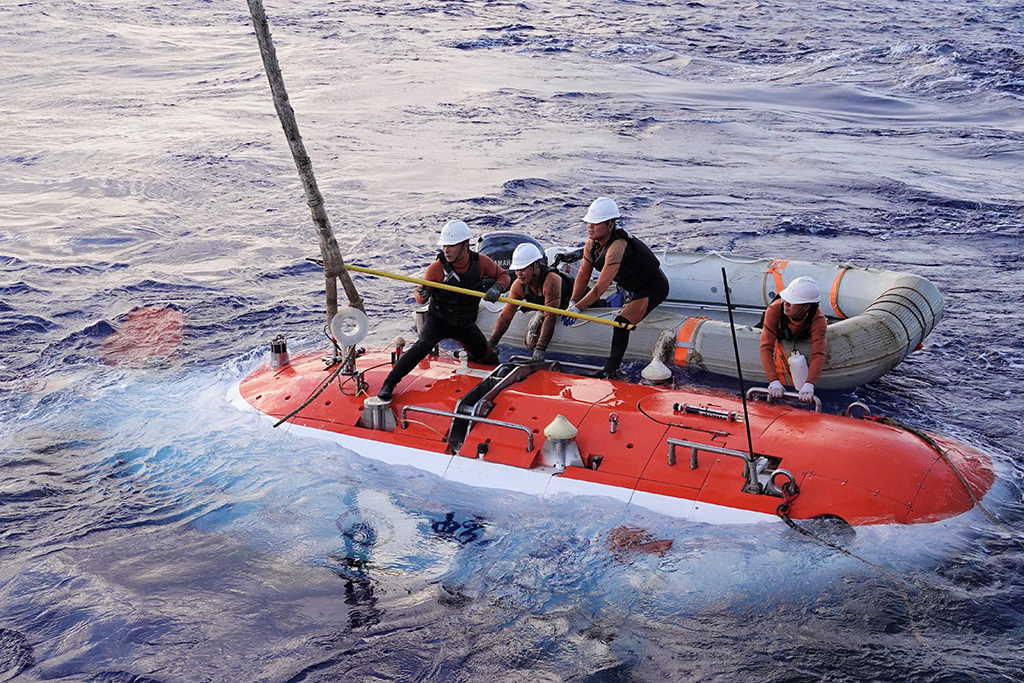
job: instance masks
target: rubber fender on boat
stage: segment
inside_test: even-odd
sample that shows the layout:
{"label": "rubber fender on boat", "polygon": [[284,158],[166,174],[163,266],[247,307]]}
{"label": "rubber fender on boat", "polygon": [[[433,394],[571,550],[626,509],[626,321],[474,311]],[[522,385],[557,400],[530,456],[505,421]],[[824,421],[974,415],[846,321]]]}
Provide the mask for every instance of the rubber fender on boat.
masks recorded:
{"label": "rubber fender on boat", "polygon": [[705,316],[699,317],[690,317],[686,319],[680,327],[676,335],[676,340],[675,351],[673,357],[673,362],[680,367],[684,367],[689,363],[694,347],[693,340],[703,322],[711,319]]}

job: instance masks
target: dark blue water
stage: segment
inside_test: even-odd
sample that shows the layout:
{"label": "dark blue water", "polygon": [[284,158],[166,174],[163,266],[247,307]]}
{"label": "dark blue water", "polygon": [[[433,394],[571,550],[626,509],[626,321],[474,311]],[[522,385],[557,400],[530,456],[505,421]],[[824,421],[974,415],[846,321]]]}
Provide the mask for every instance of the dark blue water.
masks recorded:
{"label": "dark blue water", "polygon": [[[282,434],[227,405],[225,395],[284,332],[295,351],[322,345],[322,276],[303,258],[317,254],[315,232],[274,110],[244,2],[184,2],[167,5],[48,0],[0,6],[0,485],[0,681],[138,681],[1019,681],[1024,670],[1024,485],[1022,256],[1024,129],[1024,5],[1013,2],[732,3],[270,2],[267,8],[293,105],[346,259],[419,275],[445,220],[464,218],[476,232],[515,229],[547,242],[575,245],[583,239],[581,216],[592,197],[610,195],[624,208],[624,225],[658,248],[719,250],[906,270],[930,278],[946,295],[946,317],[919,352],[871,386],[823,396],[831,409],[859,399],[900,420],[985,448],[996,461],[1000,483],[988,502],[998,524],[977,513],[934,529],[865,529],[847,544],[875,568],[777,526],[707,527],[619,509],[603,499],[548,500],[469,488],[373,463],[335,447]],[[382,346],[410,329],[411,294],[403,284],[357,277],[375,325],[368,342]],[[184,318],[181,341],[170,350],[137,338],[136,353],[110,353],[109,341],[136,307],[170,308]],[[665,555],[615,551],[612,530],[624,524],[673,543]]]}

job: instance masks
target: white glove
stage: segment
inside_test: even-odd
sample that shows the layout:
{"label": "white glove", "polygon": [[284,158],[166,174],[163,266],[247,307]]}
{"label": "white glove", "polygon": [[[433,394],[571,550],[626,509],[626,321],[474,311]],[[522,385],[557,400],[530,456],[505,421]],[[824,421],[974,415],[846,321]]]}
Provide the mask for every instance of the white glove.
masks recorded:
{"label": "white glove", "polygon": [[[577,320],[576,318],[569,316],[562,316],[562,321],[563,325],[568,326],[572,326]],[[575,301],[570,303],[566,310],[573,313],[581,313]]]}
{"label": "white glove", "polygon": [[778,398],[782,397],[784,392],[784,388],[780,381],[774,380],[768,385],[768,390],[770,397],[774,398]]}
{"label": "white glove", "polygon": [[814,385],[810,383],[805,383],[800,390],[799,395],[800,400],[804,402],[811,402],[814,397]]}

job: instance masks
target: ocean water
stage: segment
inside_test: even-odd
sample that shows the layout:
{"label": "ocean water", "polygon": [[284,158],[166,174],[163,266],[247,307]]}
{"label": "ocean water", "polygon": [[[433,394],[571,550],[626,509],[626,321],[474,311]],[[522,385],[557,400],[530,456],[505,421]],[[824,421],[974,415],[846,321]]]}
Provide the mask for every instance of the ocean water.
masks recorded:
{"label": "ocean water", "polygon": [[[0,637],[0,681],[176,682],[181,681],[1020,681],[1024,670],[1024,398],[1022,163],[1024,159],[1024,3],[877,0],[850,7],[828,2],[421,2],[268,2],[267,11],[291,100],[343,253],[352,262],[417,276],[432,258],[437,231],[448,218],[464,218],[476,233],[513,229],[559,245],[581,244],[584,208],[599,194],[618,200],[626,227],[655,247],[868,265],[923,274],[943,290],[947,314],[920,351],[872,385],[821,396],[833,411],[856,399],[914,426],[950,435],[989,451],[1000,475],[989,504],[998,524],[977,513],[931,529],[866,528],[843,542],[869,565],[778,526],[710,527],[617,508],[601,498],[548,499],[469,488],[378,464],[336,447],[283,434],[226,404],[228,390],[266,357],[269,340],[283,332],[293,351],[323,347],[323,278],[305,257],[318,255],[314,228],[273,106],[245,2],[216,0],[162,4],[46,0],[0,4]],[[355,279],[374,323],[367,343],[382,346],[411,329],[409,286],[360,276]],[[615,533],[623,527],[672,546],[662,554],[623,549]],[[685,379],[731,387],[728,381],[687,370]],[[159,327],[131,312],[161,310]]]}

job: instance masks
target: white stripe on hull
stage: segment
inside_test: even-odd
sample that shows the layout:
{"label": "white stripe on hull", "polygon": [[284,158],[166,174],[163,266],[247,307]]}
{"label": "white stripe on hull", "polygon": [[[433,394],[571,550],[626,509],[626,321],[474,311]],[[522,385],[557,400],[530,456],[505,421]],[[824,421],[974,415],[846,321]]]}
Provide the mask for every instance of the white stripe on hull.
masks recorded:
{"label": "white stripe on hull", "polygon": [[[304,426],[286,423],[280,427],[295,435],[336,443],[363,457],[393,465],[410,466],[436,475],[446,480],[477,487],[511,491],[542,497],[562,494],[606,497],[622,502],[624,506],[634,505],[668,516],[712,524],[745,524],[761,522],[780,521],[776,516],[673,497],[633,490],[592,482],[554,476],[555,472],[552,468],[524,469],[477,459],[421,450],[395,444],[370,440]],[[243,400],[236,385],[229,393],[228,402],[247,412],[259,412]],[[264,416],[273,421],[277,419]]]}

